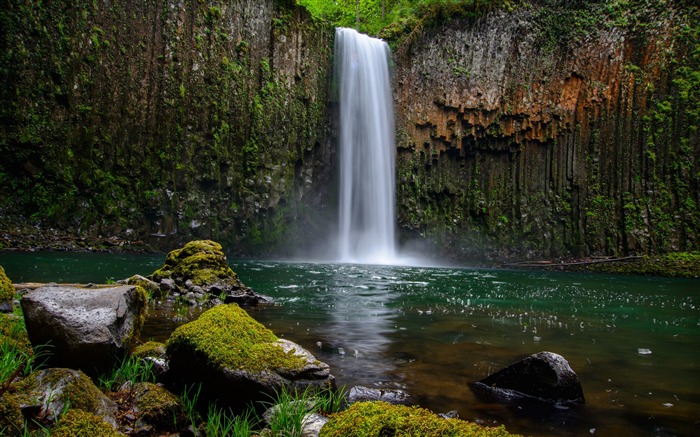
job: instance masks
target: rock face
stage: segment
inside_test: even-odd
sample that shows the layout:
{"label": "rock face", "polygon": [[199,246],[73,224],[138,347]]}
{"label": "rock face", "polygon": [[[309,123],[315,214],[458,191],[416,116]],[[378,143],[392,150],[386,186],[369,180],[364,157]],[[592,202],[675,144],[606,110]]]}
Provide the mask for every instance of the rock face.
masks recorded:
{"label": "rock face", "polygon": [[697,249],[700,245],[700,163],[698,58],[691,55],[697,47],[699,12],[682,4],[657,1],[606,11],[601,2],[559,2],[531,1],[531,6],[473,14],[471,18],[443,19],[415,29],[410,38],[394,50],[396,66],[395,96],[397,108],[397,207],[401,228],[428,236],[445,253],[462,258],[490,259],[634,254]]}
{"label": "rock face", "polygon": [[475,391],[505,402],[517,401],[524,398],[533,398],[537,400],[560,405],[575,404],[581,404],[585,402],[583,391],[579,379],[566,360],[560,355],[550,352],[539,352],[499,371],[474,384]]}
{"label": "rock face", "polygon": [[209,4],[171,0],[133,4],[114,2],[97,7],[92,1],[64,1],[31,7],[14,2],[0,12],[2,47],[0,61],[0,100],[7,103],[0,108],[1,173],[7,175],[0,186],[0,197],[47,225],[93,235],[111,235],[123,240],[140,240],[156,248],[169,249],[192,239],[215,238],[234,250],[265,251],[275,242],[290,239],[299,246],[318,230],[319,216],[326,206],[326,183],[332,175],[334,154],[330,144],[330,115],[327,106],[334,31],[332,25],[311,20],[310,14],[290,0],[247,0]]}
{"label": "rock face", "polygon": [[169,376],[179,383],[188,385],[202,383],[202,393],[234,407],[242,407],[251,400],[266,400],[284,387],[290,390],[319,390],[332,387],[335,381],[327,365],[315,359],[313,355],[295,343],[277,338],[272,332],[254,320],[243,310],[235,304],[217,306],[202,314],[199,319],[179,327],[174,331],[167,343],[167,353],[170,360]]}
{"label": "rock face", "polygon": [[21,304],[30,341],[36,346],[49,344],[47,364],[59,367],[69,367],[83,370],[90,373],[111,368],[117,358],[125,353],[138,336],[144,319],[146,308],[146,295],[141,287],[125,286],[102,288],[82,288],[58,286],[45,286],[25,294],[21,300]]}
{"label": "rock face", "polygon": [[79,409],[99,416],[114,427],[116,426],[117,405],[100,391],[88,376],[77,370],[61,368],[52,368],[33,373],[22,381],[13,385],[13,395],[30,415],[52,423],[61,415],[68,406],[72,409]]}
{"label": "rock face", "polygon": [[230,267],[219,243],[208,240],[191,241],[182,248],[171,251],[168,255],[164,266],[150,275],[154,282],[160,284],[160,289],[162,293],[178,292],[182,294],[191,293],[195,299],[206,297],[210,299],[214,297],[222,299],[226,303],[237,303],[241,305],[254,305],[267,300],[244,285]]}

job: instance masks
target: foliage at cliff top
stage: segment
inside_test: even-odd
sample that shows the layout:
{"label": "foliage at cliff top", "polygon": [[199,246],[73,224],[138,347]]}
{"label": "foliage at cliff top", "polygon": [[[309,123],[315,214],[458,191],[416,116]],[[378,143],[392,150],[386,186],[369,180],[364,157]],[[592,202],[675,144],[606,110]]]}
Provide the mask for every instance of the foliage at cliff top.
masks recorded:
{"label": "foliage at cliff top", "polygon": [[251,372],[280,369],[299,369],[306,363],[292,352],[287,353],[275,343],[278,339],[273,332],[255,320],[236,304],[216,306],[202,314],[197,320],[181,326],[176,329],[166,343],[168,354],[176,353],[181,349],[204,355],[214,366],[236,370],[245,370]]}
{"label": "foliage at cliff top", "polygon": [[[589,31],[594,31],[602,26],[633,27],[649,21],[648,12],[657,12],[666,10],[675,6],[681,10],[691,8],[692,2],[685,0],[668,1],[664,0],[605,0],[593,2],[581,0],[363,0],[358,4],[353,0],[297,0],[298,4],[307,8],[314,17],[328,21],[339,27],[351,27],[365,33],[383,38],[392,43],[400,43],[425,27],[447,21],[451,19],[477,16],[493,10],[513,11],[517,8],[539,9],[546,12],[541,21],[545,31],[551,33],[558,43],[567,43],[569,39],[584,28]],[[549,10],[557,13],[549,14]]]}
{"label": "foliage at cliff top", "polygon": [[484,437],[499,436],[503,437],[516,435],[507,432],[504,427],[490,428],[458,419],[445,419],[426,409],[399,405],[393,405],[383,402],[363,402],[354,404],[345,411],[332,415],[329,422],[321,429],[320,437],[366,437],[383,435],[400,436],[410,436],[427,435],[441,437],[473,436]]}
{"label": "foliage at cliff top", "polygon": [[237,275],[229,266],[220,244],[209,240],[196,240],[188,243],[182,248],[171,251],[167,256],[165,264],[161,269],[155,271],[151,276],[153,280],[158,281],[164,278],[180,278],[183,282],[189,279],[196,285],[204,285],[224,281],[237,281]]}
{"label": "foliage at cliff top", "polygon": [[5,273],[5,272],[2,266],[0,266],[0,301],[11,300],[14,296],[14,288],[12,285],[12,283]]}

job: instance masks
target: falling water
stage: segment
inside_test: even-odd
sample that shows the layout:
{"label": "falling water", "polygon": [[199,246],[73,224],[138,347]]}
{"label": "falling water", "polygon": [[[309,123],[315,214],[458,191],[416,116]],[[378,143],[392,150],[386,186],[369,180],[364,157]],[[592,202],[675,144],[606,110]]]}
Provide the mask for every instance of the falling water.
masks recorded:
{"label": "falling water", "polygon": [[386,42],[359,33],[352,29],[340,28],[336,30],[335,54],[336,72],[339,85],[340,123],[340,144],[339,261],[376,264],[393,263],[396,255],[394,189],[394,120],[388,62],[390,50]]}

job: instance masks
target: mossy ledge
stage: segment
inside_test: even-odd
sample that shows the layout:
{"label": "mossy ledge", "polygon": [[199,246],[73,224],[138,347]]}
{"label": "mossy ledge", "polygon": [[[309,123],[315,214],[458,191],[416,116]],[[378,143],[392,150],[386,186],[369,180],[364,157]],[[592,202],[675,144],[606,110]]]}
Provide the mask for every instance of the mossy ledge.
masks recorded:
{"label": "mossy ledge", "polygon": [[322,429],[319,437],[368,437],[389,435],[398,437],[405,436],[429,435],[435,437],[462,436],[495,437],[517,436],[506,431],[504,427],[491,428],[458,419],[445,419],[426,409],[413,406],[393,405],[385,402],[378,401],[374,402],[362,402],[354,404],[345,411],[332,415],[329,422]]}
{"label": "mossy ledge", "polygon": [[287,353],[276,343],[278,339],[273,332],[255,320],[236,304],[218,306],[204,313],[196,320],[177,328],[166,343],[168,354],[177,353],[180,349],[190,350],[196,354],[205,356],[210,363],[219,368],[227,368],[233,370],[244,369],[249,372],[258,372],[274,369],[292,369],[303,368],[306,362],[293,353]]}
{"label": "mossy ledge", "polygon": [[78,409],[72,409],[62,416],[57,425],[51,432],[51,436],[61,437],[89,436],[94,437],[103,437],[124,436],[112,428],[112,426],[105,422],[97,415]]}

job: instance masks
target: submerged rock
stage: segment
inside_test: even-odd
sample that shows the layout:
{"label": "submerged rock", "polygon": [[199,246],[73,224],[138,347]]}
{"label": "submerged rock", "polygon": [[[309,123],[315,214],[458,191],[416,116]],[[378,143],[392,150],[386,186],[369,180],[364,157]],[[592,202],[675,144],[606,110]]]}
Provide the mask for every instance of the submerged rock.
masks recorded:
{"label": "submerged rock", "polygon": [[266,400],[284,387],[292,391],[296,390],[303,391],[308,388],[314,391],[329,388],[334,385],[334,378],[330,373],[329,366],[319,361],[309,352],[293,342],[279,339],[268,329],[256,321],[236,304],[218,306],[205,312],[197,320],[181,326],[174,331],[167,343],[167,353],[170,360],[169,377],[182,384],[190,385],[202,383],[202,394],[217,398],[224,403],[234,407],[241,407],[250,401]]}
{"label": "submerged rock", "polygon": [[22,297],[21,304],[30,341],[34,346],[47,345],[47,364],[56,367],[67,367],[84,370],[89,373],[110,369],[119,357],[125,354],[138,336],[144,321],[146,306],[146,295],[142,287],[134,286],[125,286],[101,288],[84,288],[61,286],[45,286],[30,292]]}
{"label": "submerged rock", "polygon": [[583,391],[579,379],[565,358],[553,352],[539,352],[528,357],[489,376],[473,384],[472,387],[476,393],[503,402],[517,402],[521,400],[535,400],[558,405],[581,404],[585,402]]}
{"label": "submerged rock", "polygon": [[209,240],[198,240],[187,243],[184,247],[169,252],[164,266],[153,273],[149,278],[159,285],[159,289],[166,293],[174,292],[199,294],[206,293],[212,298],[220,298],[226,303],[237,303],[241,305],[254,305],[268,300],[247,287],[239,280],[237,275],[230,267],[219,243]]}

